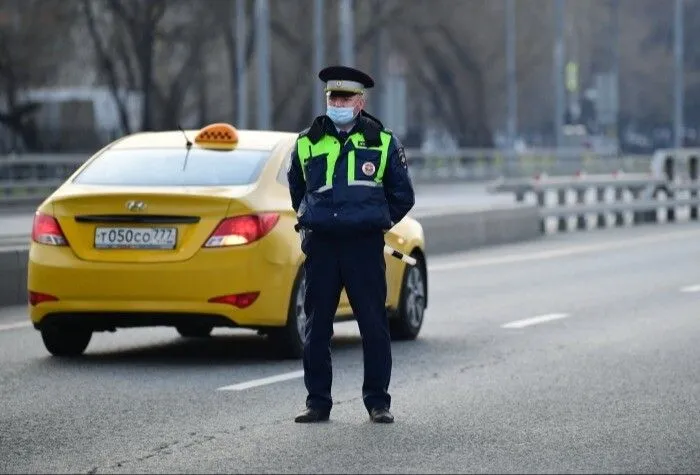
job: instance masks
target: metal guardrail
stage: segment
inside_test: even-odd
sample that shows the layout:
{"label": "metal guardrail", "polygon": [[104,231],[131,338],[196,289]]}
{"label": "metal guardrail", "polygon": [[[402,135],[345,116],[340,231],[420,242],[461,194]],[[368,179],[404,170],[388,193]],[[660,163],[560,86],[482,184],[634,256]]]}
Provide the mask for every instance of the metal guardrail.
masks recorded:
{"label": "metal guardrail", "polygon": [[[616,174],[614,175],[602,175],[563,177],[543,177],[528,179],[500,179],[491,183],[487,188],[491,193],[506,192],[514,194],[517,202],[533,201],[540,207],[541,227],[545,233],[549,219],[556,219],[556,231],[566,231],[572,229],[584,230],[591,227],[604,228],[609,226],[611,217],[614,225],[653,223],[663,220],[669,222],[676,221],[681,211],[687,211],[687,220],[698,221],[700,202],[700,180],[669,181],[663,177],[654,177],[649,174]],[[575,225],[570,224],[573,219]]]}
{"label": "metal guardrail", "polygon": [[406,157],[413,177],[418,181],[488,181],[501,177],[514,178],[529,177],[541,174],[568,176],[578,172],[597,173],[611,173],[617,171],[623,171],[629,173],[644,173],[650,170],[652,155],[599,155],[578,150],[563,149],[558,151],[551,149],[532,149],[525,152],[518,152],[493,149],[462,149],[454,151],[427,152],[416,149],[406,149]]}
{"label": "metal guardrail", "polygon": [[[597,172],[603,173],[618,170],[644,172],[650,169],[651,156],[598,156],[576,150],[561,150],[557,153],[549,149],[536,149],[521,153],[510,152],[494,149],[462,149],[453,151],[427,152],[416,149],[407,149],[406,154],[411,175],[417,183],[429,183],[457,181],[469,181],[482,182],[501,177],[525,177],[540,173],[559,174],[571,174],[578,171]],[[12,157],[0,157],[0,207],[38,204],[90,157],[86,154],[41,154],[37,155],[19,155]]]}
{"label": "metal guardrail", "polygon": [[59,186],[76,170],[90,157],[85,154],[65,154],[59,155],[45,154],[33,155],[26,155],[4,156],[0,157],[0,207],[8,207],[37,205]]}
{"label": "metal guardrail", "polygon": [[65,178],[89,158],[88,154],[28,154],[26,155],[12,155],[0,156],[0,181],[41,180],[56,178]]}
{"label": "metal guardrail", "polygon": [[[25,234],[19,235],[12,235],[0,236],[0,253],[4,250],[9,249],[28,247],[32,236]],[[2,219],[0,216],[0,220]]]}
{"label": "metal guardrail", "polygon": [[668,181],[661,177],[653,177],[648,173],[622,174],[620,173],[592,175],[560,176],[549,177],[545,175],[531,178],[511,179],[498,179],[487,186],[490,192],[514,192],[517,200],[521,201],[525,192],[539,193],[549,190],[573,190],[577,191],[610,186],[618,188],[640,189],[644,187],[665,185]]}

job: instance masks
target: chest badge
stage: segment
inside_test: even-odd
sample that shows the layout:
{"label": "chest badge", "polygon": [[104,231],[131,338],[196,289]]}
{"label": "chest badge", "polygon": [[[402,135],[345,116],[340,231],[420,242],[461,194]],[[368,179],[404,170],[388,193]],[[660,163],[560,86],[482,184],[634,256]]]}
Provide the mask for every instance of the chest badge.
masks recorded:
{"label": "chest badge", "polygon": [[367,176],[372,176],[375,172],[376,168],[374,164],[373,163],[368,161],[368,162],[363,163],[362,168],[363,173]]}

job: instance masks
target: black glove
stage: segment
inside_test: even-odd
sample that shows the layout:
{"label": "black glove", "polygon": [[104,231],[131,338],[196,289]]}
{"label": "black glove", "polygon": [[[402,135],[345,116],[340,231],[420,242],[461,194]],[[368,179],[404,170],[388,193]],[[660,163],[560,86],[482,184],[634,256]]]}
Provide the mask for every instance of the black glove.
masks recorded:
{"label": "black glove", "polygon": [[301,242],[301,249],[304,254],[308,255],[310,240],[312,232],[309,228],[299,227],[299,230]]}

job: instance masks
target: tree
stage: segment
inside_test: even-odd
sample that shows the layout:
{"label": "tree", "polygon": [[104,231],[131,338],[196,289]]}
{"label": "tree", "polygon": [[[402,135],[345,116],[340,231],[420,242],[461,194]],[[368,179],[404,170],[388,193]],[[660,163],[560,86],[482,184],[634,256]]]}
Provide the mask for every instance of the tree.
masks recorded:
{"label": "tree", "polygon": [[[89,34],[93,41],[98,66],[111,89],[119,109],[123,127],[127,132],[135,129],[146,130],[176,127],[182,117],[186,98],[195,79],[202,77],[205,46],[214,36],[216,15],[207,10],[202,15],[201,5],[183,0],[104,0],[100,3],[94,0],[82,0],[82,6]],[[142,112],[141,123],[136,125],[128,123],[122,90],[138,91],[142,94]]]}
{"label": "tree", "polygon": [[[95,56],[91,69],[99,72],[98,85],[107,85],[113,93],[124,132],[175,127],[181,123],[198,124],[213,120],[233,121],[237,106],[236,37],[232,0],[60,0],[4,0],[0,11],[16,12],[22,27],[13,29],[7,21],[0,26],[0,86],[9,110],[0,110],[0,119],[24,135],[31,106],[17,101],[26,85],[52,85],[52,74],[77,52],[60,48],[55,39],[57,32],[75,30],[82,35],[79,45],[91,45]],[[405,61],[408,92],[410,143],[419,146],[426,128],[445,130],[463,146],[492,146],[494,133],[504,127],[506,118],[505,7],[504,0],[356,0],[355,5],[355,64],[378,78],[378,88],[368,94],[373,109],[383,87],[390,57]],[[579,63],[580,92],[594,85],[595,74],[610,71],[614,63],[613,6],[619,5],[620,106],[623,117],[650,123],[668,123],[672,112],[672,2],[642,0],[593,0],[567,3],[565,60]],[[269,0],[271,25],[271,77],[273,128],[298,131],[309,125],[313,94],[323,94],[311,62],[313,47],[312,0]],[[517,0],[517,73],[519,130],[551,134],[555,100],[553,92],[554,0]],[[696,104],[700,104],[700,82],[696,79],[700,55],[691,48],[698,34],[687,26],[686,117],[695,121]],[[257,87],[254,0],[246,0],[247,32],[244,45],[249,97],[256,98]],[[325,1],[326,64],[339,62],[338,1]],[[140,92],[144,105],[140,120],[130,121],[122,91]],[[700,16],[700,5],[686,1],[686,24]],[[38,5],[52,14],[39,25]],[[257,114],[253,98],[248,119]],[[80,14],[67,14],[79,8]]]}
{"label": "tree", "polygon": [[75,13],[74,6],[67,2],[57,2],[49,0],[4,0],[0,10],[0,97],[5,98],[0,103],[0,123],[14,133],[15,137],[20,139],[25,147],[31,150],[39,147],[39,142],[34,115],[40,109],[38,105],[27,98],[24,93],[30,88],[42,85],[51,80],[56,70],[60,65],[61,55],[60,43],[54,40],[57,33],[64,35],[71,29],[73,17]]}

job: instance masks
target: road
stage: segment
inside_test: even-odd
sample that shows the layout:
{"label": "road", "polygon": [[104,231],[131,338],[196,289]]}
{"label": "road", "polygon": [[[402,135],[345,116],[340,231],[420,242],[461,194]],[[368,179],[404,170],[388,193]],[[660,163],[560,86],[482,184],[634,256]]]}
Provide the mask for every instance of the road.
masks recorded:
{"label": "road", "polygon": [[[515,201],[513,195],[508,193],[489,194],[486,190],[486,184],[465,183],[459,184],[453,184],[444,185],[422,184],[416,185],[416,206],[413,211],[420,214],[428,213],[434,210],[445,210],[451,208],[465,208],[480,209],[513,205]],[[0,212],[0,245],[20,245],[25,244],[28,237],[31,233],[33,210],[27,209],[20,212],[14,211]]]}
{"label": "road", "polygon": [[[361,403],[362,364],[361,345],[354,321],[337,325],[334,343],[334,407],[329,424],[296,425],[292,418],[302,407],[305,395],[298,361],[274,361],[261,338],[242,331],[221,331],[205,341],[184,341],[171,329],[136,329],[96,335],[82,359],[60,361],[47,356],[36,331],[27,326],[23,308],[3,310],[0,319],[1,472],[146,473],[277,472],[316,473],[581,472],[688,473],[700,471],[700,313],[700,227],[697,223],[555,235],[540,241],[432,258],[430,266],[430,305],[419,340],[393,344],[394,365],[391,389],[395,425],[372,425]],[[258,380],[283,374],[272,383]]]}

